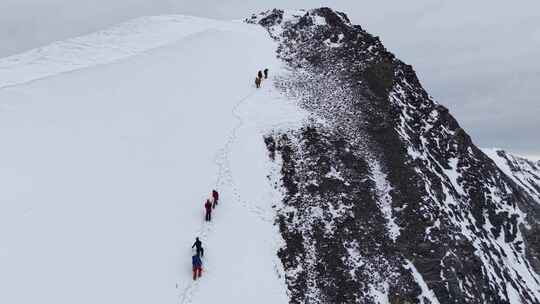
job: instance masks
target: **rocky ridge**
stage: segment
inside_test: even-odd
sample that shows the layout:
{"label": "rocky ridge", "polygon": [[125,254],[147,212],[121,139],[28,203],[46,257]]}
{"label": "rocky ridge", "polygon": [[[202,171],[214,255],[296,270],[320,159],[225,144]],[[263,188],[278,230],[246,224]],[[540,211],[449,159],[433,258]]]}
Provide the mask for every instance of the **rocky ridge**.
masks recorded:
{"label": "rocky ridge", "polygon": [[278,43],[277,55],[290,69],[276,80],[276,87],[311,113],[312,119],[301,129],[269,134],[265,139],[270,157],[279,167],[279,182],[284,191],[284,200],[277,205],[277,222],[285,242],[278,254],[284,266],[291,303],[540,303],[540,224],[540,207],[534,193],[516,178],[508,175],[474,143],[446,108],[432,100],[420,83],[412,67],[399,60],[383,46],[379,39],[349,21],[346,15],[328,8],[303,11],[272,10],[253,16],[245,21],[263,26]]}

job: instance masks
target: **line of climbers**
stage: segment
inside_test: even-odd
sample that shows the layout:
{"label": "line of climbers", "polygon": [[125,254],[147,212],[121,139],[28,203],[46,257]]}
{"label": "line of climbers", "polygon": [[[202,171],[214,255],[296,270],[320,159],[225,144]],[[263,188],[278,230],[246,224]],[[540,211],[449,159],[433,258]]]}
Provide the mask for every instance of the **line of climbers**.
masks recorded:
{"label": "line of climbers", "polygon": [[259,70],[256,77],[255,82],[256,88],[260,88],[261,84],[263,80],[268,78],[268,68],[265,68],[264,71],[264,79],[263,76],[263,72]]}
{"label": "line of climbers", "polygon": [[[195,241],[191,248],[196,248],[196,253],[192,257],[192,261],[193,281],[201,277],[202,273],[202,258],[204,255],[204,248],[202,247],[202,243],[197,236]],[[218,204],[219,196],[218,192],[216,190],[212,190],[211,197],[206,200],[204,205],[205,211],[205,221],[211,221],[212,210],[215,209]]]}
{"label": "line of climbers", "polygon": [[[204,248],[202,247],[202,243],[197,236],[192,248],[196,248],[196,253],[192,257],[192,262],[193,280],[196,280],[202,276],[202,265],[203,267],[202,258],[204,255]],[[204,205],[205,211],[205,221],[211,221],[212,214],[212,210],[215,209],[218,204],[219,196],[218,192],[216,190],[212,190],[212,194],[210,198],[207,199]],[[261,84],[263,80],[268,78],[268,68],[264,68],[264,76],[262,71],[258,71],[255,81],[256,88],[260,88]]]}

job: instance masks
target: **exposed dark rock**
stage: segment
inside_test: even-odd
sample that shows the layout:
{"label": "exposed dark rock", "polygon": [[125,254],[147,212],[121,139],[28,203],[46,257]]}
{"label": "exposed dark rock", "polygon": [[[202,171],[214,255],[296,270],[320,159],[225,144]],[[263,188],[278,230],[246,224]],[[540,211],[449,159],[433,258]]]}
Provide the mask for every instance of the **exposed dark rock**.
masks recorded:
{"label": "exposed dark rock", "polygon": [[265,138],[270,158],[281,165],[281,182],[286,196],[277,211],[277,221],[285,243],[278,254],[285,268],[291,303],[380,303],[382,297],[393,303],[540,303],[540,277],[538,273],[540,263],[539,204],[534,195],[540,183],[520,182],[508,176],[478,148],[445,107],[434,102],[422,87],[411,66],[404,64],[384,48],[379,39],[365,32],[360,26],[352,25],[345,15],[327,8],[291,13],[275,10],[254,16],[248,21],[265,27],[278,44],[277,56],[290,67],[290,72],[277,79],[276,86],[325,124],[309,121],[302,129],[270,134]]}

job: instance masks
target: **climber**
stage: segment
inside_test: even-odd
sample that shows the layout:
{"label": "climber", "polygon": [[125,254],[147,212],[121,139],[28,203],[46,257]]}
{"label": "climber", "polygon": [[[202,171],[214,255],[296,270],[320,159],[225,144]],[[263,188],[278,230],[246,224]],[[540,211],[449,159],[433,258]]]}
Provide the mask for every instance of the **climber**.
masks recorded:
{"label": "climber", "polygon": [[263,75],[262,71],[259,70],[257,76],[258,78],[262,80],[263,79]]}
{"label": "climber", "polygon": [[202,243],[197,236],[196,239],[193,245],[192,244],[192,248],[196,247],[196,255],[201,257],[204,256],[204,248],[202,247]]}
{"label": "climber", "polygon": [[261,78],[257,77],[256,76],[255,82],[256,88],[260,88],[261,82]]}
{"label": "climber", "polygon": [[201,277],[202,273],[202,262],[199,256],[197,255],[193,255],[192,258],[193,279],[194,280]]}
{"label": "climber", "polygon": [[212,190],[213,206],[214,209],[218,204],[219,195],[217,191],[215,190],[216,189]]}
{"label": "climber", "polygon": [[211,204],[210,199],[207,199],[205,205],[204,204],[206,212],[205,219],[207,221],[211,221],[212,202]]}
{"label": "climber", "polygon": [[268,77],[268,68],[265,68],[264,71],[264,78],[267,79]]}

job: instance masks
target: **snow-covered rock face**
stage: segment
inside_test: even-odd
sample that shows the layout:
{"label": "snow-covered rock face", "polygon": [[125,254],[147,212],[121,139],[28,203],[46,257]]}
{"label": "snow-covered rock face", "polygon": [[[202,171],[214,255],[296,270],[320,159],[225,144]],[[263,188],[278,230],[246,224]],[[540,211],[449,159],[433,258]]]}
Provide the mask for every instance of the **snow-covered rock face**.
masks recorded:
{"label": "snow-covered rock face", "polygon": [[287,12],[275,10],[252,16],[247,22],[261,24],[279,44],[277,54],[291,69],[276,84],[286,95],[299,101],[313,116],[313,120],[300,130],[269,134],[266,141],[270,155],[281,167],[280,180],[285,192],[284,200],[277,208],[280,231],[285,242],[279,253],[285,268],[291,303],[540,303],[540,237],[538,193],[538,170],[534,165],[504,156],[510,168],[520,167],[519,173],[508,176],[487,156],[477,148],[445,107],[434,102],[421,86],[411,66],[404,64],[385,49],[378,39],[350,22],[345,15],[326,8],[305,11]]}
{"label": "snow-covered rock face", "polygon": [[514,180],[514,182],[532,197],[540,204],[540,162],[535,162],[520,156],[513,155],[503,150],[497,149],[482,149],[498,166],[505,173]]}

